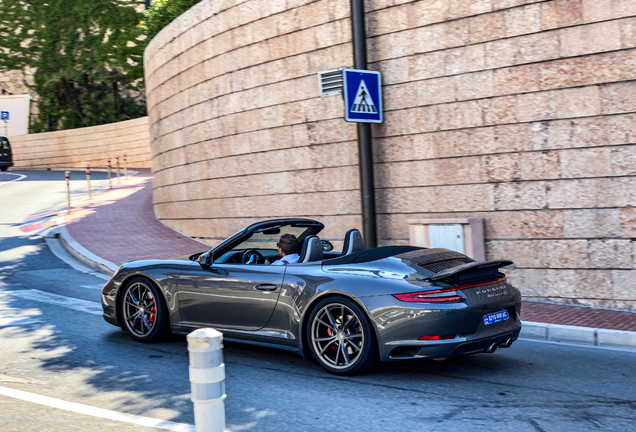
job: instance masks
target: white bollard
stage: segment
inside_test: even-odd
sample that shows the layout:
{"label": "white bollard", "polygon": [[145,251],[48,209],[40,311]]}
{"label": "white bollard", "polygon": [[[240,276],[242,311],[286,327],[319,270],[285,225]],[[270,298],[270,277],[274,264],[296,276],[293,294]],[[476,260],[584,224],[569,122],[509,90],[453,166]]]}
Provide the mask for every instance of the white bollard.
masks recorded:
{"label": "white bollard", "polygon": [[118,182],[120,185],[121,181],[120,168],[119,154],[116,154],[116,169]]}
{"label": "white bollard", "polygon": [[90,163],[87,162],[86,165],[86,174],[88,191],[88,195],[89,199],[92,199],[91,182]]}
{"label": "white bollard", "polygon": [[67,197],[68,213],[72,212],[71,211],[71,201],[70,182],[70,171],[65,171],[65,177],[67,189]]}
{"label": "white bollard", "polygon": [[225,428],[225,413],[224,409],[225,389],[224,381],[225,373],[222,350],[223,334],[209,327],[192,331],[187,337],[190,363],[189,372],[191,387],[191,399],[194,405],[195,428],[197,432],[223,432]]}
{"label": "white bollard", "polygon": [[111,158],[109,158],[107,159],[108,165],[108,176],[109,188],[112,189],[112,183],[111,179],[112,175],[112,169]]}

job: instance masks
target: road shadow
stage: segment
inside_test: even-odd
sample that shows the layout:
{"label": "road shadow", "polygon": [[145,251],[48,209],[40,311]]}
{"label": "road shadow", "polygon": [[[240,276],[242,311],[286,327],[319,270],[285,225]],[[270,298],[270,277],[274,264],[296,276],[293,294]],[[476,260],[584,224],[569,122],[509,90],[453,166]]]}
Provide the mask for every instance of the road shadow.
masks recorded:
{"label": "road shadow", "polygon": [[[193,423],[192,404],[189,399],[188,360],[185,339],[177,337],[162,344],[139,344],[119,329],[108,324],[99,316],[27,300],[23,297],[12,295],[11,290],[37,290],[53,293],[60,291],[54,284],[53,273],[64,272],[77,278],[77,284],[101,286],[105,281],[73,270],[54,256],[48,249],[42,238],[23,236],[0,238],[0,330],[5,348],[27,342],[28,348],[18,350],[12,363],[0,364],[0,374],[23,380],[42,383],[38,388],[23,389],[65,399],[64,395],[73,395],[73,401],[139,415],[154,416],[181,423]],[[71,288],[70,296],[99,303],[99,289]],[[82,384],[75,390],[66,388],[57,395],[50,393],[56,386],[64,385],[66,378],[72,382],[79,378]],[[43,276],[41,284],[34,280],[33,273]]]}

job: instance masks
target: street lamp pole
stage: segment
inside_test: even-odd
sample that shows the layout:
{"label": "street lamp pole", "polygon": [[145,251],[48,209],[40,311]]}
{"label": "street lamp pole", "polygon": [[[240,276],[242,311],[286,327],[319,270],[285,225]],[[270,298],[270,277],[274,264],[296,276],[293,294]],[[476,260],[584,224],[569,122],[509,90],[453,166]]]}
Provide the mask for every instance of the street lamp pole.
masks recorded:
{"label": "street lamp pole", "polygon": [[[374,180],[371,127],[369,123],[357,123],[359,158],[359,164],[362,205],[363,234],[367,248],[377,247],[377,233]],[[367,55],[365,21],[364,0],[351,0],[351,18],[353,47],[354,69],[367,70]]]}

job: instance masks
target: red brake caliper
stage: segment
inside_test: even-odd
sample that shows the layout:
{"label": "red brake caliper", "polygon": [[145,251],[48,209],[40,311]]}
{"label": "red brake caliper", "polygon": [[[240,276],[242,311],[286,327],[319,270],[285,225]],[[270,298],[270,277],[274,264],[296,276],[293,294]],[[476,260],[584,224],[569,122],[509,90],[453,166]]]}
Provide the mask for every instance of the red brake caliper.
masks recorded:
{"label": "red brake caliper", "polygon": [[150,324],[154,322],[156,309],[155,307],[154,298],[152,301],[152,305],[150,308],[151,313],[149,317]]}
{"label": "red brake caliper", "polygon": [[[329,336],[332,336],[333,334],[333,330],[332,332],[331,328],[327,328],[327,332]],[[337,349],[335,345],[331,347],[331,350],[334,351]]]}

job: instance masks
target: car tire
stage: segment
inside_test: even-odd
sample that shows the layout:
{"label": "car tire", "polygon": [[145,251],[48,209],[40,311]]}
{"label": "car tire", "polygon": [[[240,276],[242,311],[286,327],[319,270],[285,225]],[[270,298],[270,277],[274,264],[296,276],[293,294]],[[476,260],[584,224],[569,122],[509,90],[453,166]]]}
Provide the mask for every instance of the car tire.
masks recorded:
{"label": "car tire", "polygon": [[349,299],[341,297],[331,297],[320,301],[312,311],[309,317],[305,335],[311,353],[315,360],[326,370],[337,375],[353,375],[362,373],[372,368],[377,363],[377,345],[374,330],[366,314],[356,303]]}
{"label": "car tire", "polygon": [[0,167],[0,171],[5,172],[8,170],[8,167]]}
{"label": "car tire", "polygon": [[136,277],[127,282],[120,300],[119,308],[122,319],[122,328],[127,332],[136,340],[140,342],[156,342],[161,340],[168,336],[170,326],[167,306],[162,293],[158,287],[153,282],[146,278],[142,277]]}

